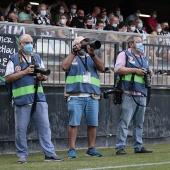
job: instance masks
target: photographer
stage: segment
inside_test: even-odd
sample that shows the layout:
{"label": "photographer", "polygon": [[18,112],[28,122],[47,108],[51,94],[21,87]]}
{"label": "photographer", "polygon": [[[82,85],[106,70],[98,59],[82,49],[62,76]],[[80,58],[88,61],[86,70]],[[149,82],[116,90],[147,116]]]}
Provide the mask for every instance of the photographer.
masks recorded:
{"label": "photographer", "polygon": [[[67,56],[67,58],[62,62],[61,66],[63,70],[67,72],[66,77],[66,92],[67,102],[69,114],[69,126],[68,130],[69,144],[68,158],[75,158],[77,157],[75,148],[75,144],[78,131],[78,126],[80,125],[81,119],[84,111],[85,113],[86,120],[87,126],[88,148],[86,155],[93,156],[97,156],[99,157],[103,155],[94,148],[98,123],[99,101],[101,92],[100,87],[99,77],[96,71],[104,71],[104,65],[102,61],[97,57],[99,56],[94,55],[94,49],[89,45],[85,45],[89,40],[89,38],[85,38],[79,35],[73,42],[73,50],[71,54]],[[86,52],[87,49],[88,55]]]}
{"label": "photographer", "polygon": [[114,70],[120,77],[122,77],[121,87],[123,90],[121,109],[119,124],[118,126],[117,133],[116,147],[117,151],[116,153],[117,155],[121,155],[126,154],[125,150],[124,149],[126,145],[126,141],[128,133],[128,127],[131,120],[132,118],[133,122],[133,144],[134,152],[137,153],[150,153],[153,151],[146,150],[143,146],[142,138],[143,130],[144,117],[145,113],[146,105],[147,87],[145,83],[146,74],[150,74],[149,76],[153,73],[151,72],[147,72],[144,70],[148,70],[148,65],[146,59],[143,55],[144,46],[143,46],[141,37],[134,35],[135,36],[131,36],[128,40],[128,44],[130,48],[128,50],[120,52],[117,58]]}
{"label": "photographer", "polygon": [[[6,69],[5,77],[6,83],[12,83],[12,95],[14,104],[15,124],[15,142],[18,159],[18,163],[26,163],[28,155],[28,149],[26,137],[27,129],[31,117],[33,119],[37,129],[39,141],[45,155],[45,161],[62,161],[63,159],[56,155],[55,150],[54,152],[54,147],[51,141],[51,133],[49,120],[48,115],[48,106],[46,102],[46,98],[43,92],[42,85],[40,81],[47,81],[47,76],[37,72],[39,69],[37,67],[38,64],[41,68],[45,68],[40,57],[38,54],[32,53],[33,47],[33,40],[31,36],[27,34],[25,34],[19,37],[19,42],[20,48],[19,52],[12,55],[7,64]],[[35,102],[36,104],[35,110],[32,109]],[[35,87],[38,81],[37,89],[37,93],[35,93],[37,87]]]}

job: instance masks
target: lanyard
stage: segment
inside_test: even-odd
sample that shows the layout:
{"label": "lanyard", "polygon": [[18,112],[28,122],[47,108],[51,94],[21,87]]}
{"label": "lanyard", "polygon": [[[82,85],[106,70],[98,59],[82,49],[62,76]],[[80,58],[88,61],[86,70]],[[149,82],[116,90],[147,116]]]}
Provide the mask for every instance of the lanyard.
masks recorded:
{"label": "lanyard", "polygon": [[87,64],[87,57],[85,55],[85,64],[82,58],[78,56],[84,66],[86,70],[87,71],[88,71]]}
{"label": "lanyard", "polygon": [[141,63],[138,58],[139,57],[137,57],[134,55],[137,61],[142,68],[143,66],[143,61],[141,57],[140,55]]}

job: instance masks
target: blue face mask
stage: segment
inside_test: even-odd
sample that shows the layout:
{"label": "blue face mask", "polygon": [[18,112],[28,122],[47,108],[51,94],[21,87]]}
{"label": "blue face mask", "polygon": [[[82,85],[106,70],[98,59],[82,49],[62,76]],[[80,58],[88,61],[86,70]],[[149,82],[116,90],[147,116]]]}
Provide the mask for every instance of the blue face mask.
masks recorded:
{"label": "blue face mask", "polygon": [[81,53],[83,55],[87,54],[85,53],[87,52],[83,49],[82,49],[78,52]]}
{"label": "blue face mask", "polygon": [[138,23],[138,27],[141,28],[143,27],[143,23]]}
{"label": "blue face mask", "polygon": [[134,32],[136,28],[133,26],[134,27],[130,27],[130,29],[133,33]]}
{"label": "blue face mask", "polygon": [[46,15],[46,10],[41,10],[41,15],[44,16]]}
{"label": "blue face mask", "polygon": [[25,45],[23,51],[24,49],[24,52],[28,54],[32,52],[33,48],[33,45],[29,43],[30,44],[27,44]]}
{"label": "blue face mask", "polygon": [[66,22],[65,19],[60,19],[60,23],[63,25],[67,23]]}
{"label": "blue face mask", "polygon": [[115,29],[117,26],[117,24],[113,23],[112,25]]}
{"label": "blue face mask", "polygon": [[136,43],[136,51],[142,53],[143,53],[144,49],[144,47],[142,43]]}
{"label": "blue face mask", "polygon": [[60,12],[62,14],[64,14],[65,10],[63,9],[61,9]]}
{"label": "blue face mask", "polygon": [[71,13],[74,14],[76,13],[76,9],[71,9]]}

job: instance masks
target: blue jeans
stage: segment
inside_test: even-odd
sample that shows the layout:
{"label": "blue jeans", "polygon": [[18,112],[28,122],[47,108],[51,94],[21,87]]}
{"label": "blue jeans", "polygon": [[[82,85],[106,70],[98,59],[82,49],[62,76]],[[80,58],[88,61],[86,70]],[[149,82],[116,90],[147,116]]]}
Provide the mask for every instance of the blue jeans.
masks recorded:
{"label": "blue jeans", "polygon": [[69,120],[69,125],[72,126],[79,126],[80,124],[83,113],[85,113],[86,122],[87,126],[98,126],[98,120],[99,104],[99,100],[97,100],[93,99],[90,95],[90,97],[71,97],[69,101],[68,102]]}
{"label": "blue jeans", "polygon": [[[41,147],[45,155],[51,157],[56,155],[55,150],[54,152],[54,147],[51,141],[51,133],[49,120],[48,113],[48,106],[46,102],[38,102],[36,106],[36,111],[33,113],[32,118],[35,124],[36,128],[38,132],[38,136]],[[28,156],[28,150],[27,141],[26,137],[27,129],[30,119],[30,114],[32,105],[17,106],[15,105],[14,104],[15,123],[15,141],[16,149],[18,157],[20,157],[22,156],[27,158]]]}
{"label": "blue jeans", "polygon": [[[117,131],[116,148],[119,149],[124,149],[126,145],[126,141],[128,133],[128,127],[131,120],[133,120],[133,146],[135,150],[140,150],[142,147],[143,141],[142,143],[143,125],[146,107],[143,107],[136,104],[131,95],[125,94],[123,94],[122,99],[121,112],[120,119]],[[135,98],[136,102],[142,105],[146,105],[146,97],[138,96],[133,97]]]}

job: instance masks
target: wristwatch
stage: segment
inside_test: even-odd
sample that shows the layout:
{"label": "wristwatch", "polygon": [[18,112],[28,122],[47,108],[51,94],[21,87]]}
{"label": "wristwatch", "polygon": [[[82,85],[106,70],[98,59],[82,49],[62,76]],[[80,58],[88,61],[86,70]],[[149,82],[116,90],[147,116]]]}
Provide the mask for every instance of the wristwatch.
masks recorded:
{"label": "wristwatch", "polygon": [[90,54],[91,57],[93,58],[95,55],[94,54]]}

